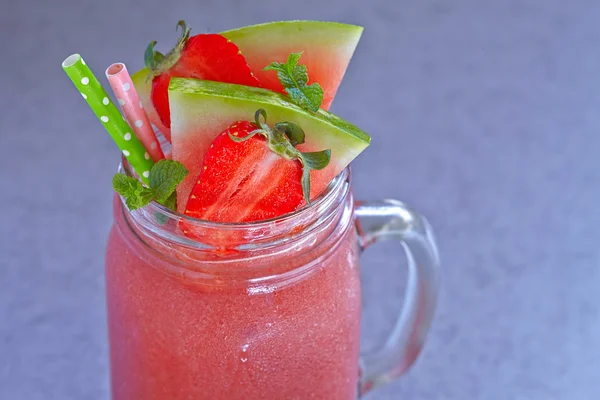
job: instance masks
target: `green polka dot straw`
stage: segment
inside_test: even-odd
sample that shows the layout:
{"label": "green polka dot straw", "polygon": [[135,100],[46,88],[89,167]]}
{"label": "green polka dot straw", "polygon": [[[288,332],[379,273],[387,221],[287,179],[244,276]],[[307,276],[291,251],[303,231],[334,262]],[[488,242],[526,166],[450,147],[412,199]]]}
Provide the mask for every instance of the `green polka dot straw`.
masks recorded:
{"label": "green polka dot straw", "polygon": [[124,119],[117,108],[110,99],[98,80],[79,54],[74,54],[63,60],[62,67],[107,131],[144,183],[148,184],[149,172],[153,164],[153,160],[149,156],[142,144],[132,132],[134,132]]}

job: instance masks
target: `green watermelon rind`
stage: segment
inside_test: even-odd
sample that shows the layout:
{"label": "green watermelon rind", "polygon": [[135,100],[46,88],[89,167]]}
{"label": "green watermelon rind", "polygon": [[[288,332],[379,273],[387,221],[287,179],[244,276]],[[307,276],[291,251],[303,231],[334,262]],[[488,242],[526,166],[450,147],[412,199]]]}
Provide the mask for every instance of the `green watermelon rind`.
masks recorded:
{"label": "green watermelon rind", "polygon": [[[302,32],[307,34],[314,33],[318,35],[321,42],[328,43],[346,43],[348,37],[355,37],[357,43],[363,31],[363,27],[360,26],[336,22],[305,20],[292,20],[290,21],[281,21],[258,24],[221,32],[221,34],[234,43],[259,35],[268,42],[270,37],[274,41],[278,41],[282,34],[287,34],[297,32]],[[269,32],[269,35],[264,35],[265,32]]]}

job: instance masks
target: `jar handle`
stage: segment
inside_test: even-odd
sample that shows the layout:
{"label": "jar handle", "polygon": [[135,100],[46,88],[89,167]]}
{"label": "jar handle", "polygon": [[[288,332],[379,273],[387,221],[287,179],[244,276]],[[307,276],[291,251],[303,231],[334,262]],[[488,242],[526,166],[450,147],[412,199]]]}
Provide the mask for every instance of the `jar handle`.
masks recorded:
{"label": "jar handle", "polygon": [[393,330],[383,345],[375,351],[361,354],[361,370],[360,391],[362,395],[382,385],[394,380],[407,371],[417,358],[423,346],[436,306],[439,282],[439,257],[433,233],[426,219],[397,200],[384,200],[382,201],[358,203],[355,210],[359,244],[363,250],[373,243],[383,240],[395,240],[401,243],[408,259],[408,278],[404,303]]}

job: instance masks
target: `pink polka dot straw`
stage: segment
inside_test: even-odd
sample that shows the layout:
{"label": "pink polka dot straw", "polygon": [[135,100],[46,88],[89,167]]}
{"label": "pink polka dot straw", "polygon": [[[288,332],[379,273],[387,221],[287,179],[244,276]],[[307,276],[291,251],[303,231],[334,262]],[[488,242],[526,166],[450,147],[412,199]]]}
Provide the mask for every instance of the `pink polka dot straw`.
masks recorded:
{"label": "pink polka dot straw", "polygon": [[115,63],[107,68],[106,75],[121,108],[126,118],[134,131],[135,134],[147,151],[146,157],[151,157],[155,162],[165,158],[157,138],[151,126],[151,124],[143,108],[137,92],[125,65],[122,63]]}

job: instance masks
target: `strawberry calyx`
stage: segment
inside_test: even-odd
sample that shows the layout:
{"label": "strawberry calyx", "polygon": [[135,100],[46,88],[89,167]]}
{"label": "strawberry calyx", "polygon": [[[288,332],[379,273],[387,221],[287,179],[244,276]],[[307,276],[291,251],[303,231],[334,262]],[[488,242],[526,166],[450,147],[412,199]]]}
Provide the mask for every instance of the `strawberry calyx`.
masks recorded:
{"label": "strawberry calyx", "polygon": [[255,123],[258,128],[243,137],[237,137],[229,133],[229,137],[235,142],[239,143],[247,140],[258,134],[264,137],[270,150],[287,160],[297,160],[301,162],[302,166],[302,188],[305,201],[310,204],[310,170],[322,170],[329,164],[331,157],[331,149],[314,152],[302,152],[295,147],[305,142],[305,134],[302,128],[296,124],[291,122],[278,122],[271,128],[266,124],[267,114],[264,109],[258,109],[255,113]]}
{"label": "strawberry calyx", "polygon": [[154,48],[157,42],[153,41],[148,45],[145,51],[144,58],[145,65],[148,69],[150,71],[148,79],[158,76],[174,67],[180,58],[181,54],[189,39],[191,31],[184,20],[180,20],[177,24],[177,30],[181,29],[181,34],[175,46],[165,55],[158,51],[154,50]]}

